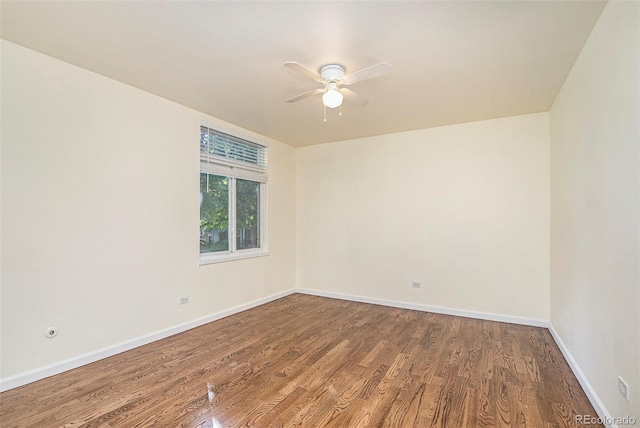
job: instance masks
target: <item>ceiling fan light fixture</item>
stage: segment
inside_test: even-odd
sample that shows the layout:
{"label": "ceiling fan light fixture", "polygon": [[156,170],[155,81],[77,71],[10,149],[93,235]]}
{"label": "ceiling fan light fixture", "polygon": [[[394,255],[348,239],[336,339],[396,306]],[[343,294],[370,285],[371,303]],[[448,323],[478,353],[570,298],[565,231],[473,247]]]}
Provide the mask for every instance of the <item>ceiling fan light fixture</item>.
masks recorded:
{"label": "ceiling fan light fixture", "polygon": [[295,61],[287,61],[284,65],[292,70],[297,72],[305,76],[322,85],[323,87],[308,91],[286,100],[287,103],[293,103],[312,96],[322,94],[322,97],[326,123],[326,108],[335,108],[341,106],[345,97],[348,102],[358,106],[363,106],[367,104],[368,100],[350,89],[349,86],[353,84],[385,75],[391,72],[391,67],[387,62],[382,62],[349,74],[345,76],[345,68],[338,64],[328,64],[321,67],[319,73]]}
{"label": "ceiling fan light fixture", "polygon": [[324,105],[329,108],[334,108],[339,107],[342,103],[344,98],[342,93],[338,89],[334,82],[332,83],[322,97]]}

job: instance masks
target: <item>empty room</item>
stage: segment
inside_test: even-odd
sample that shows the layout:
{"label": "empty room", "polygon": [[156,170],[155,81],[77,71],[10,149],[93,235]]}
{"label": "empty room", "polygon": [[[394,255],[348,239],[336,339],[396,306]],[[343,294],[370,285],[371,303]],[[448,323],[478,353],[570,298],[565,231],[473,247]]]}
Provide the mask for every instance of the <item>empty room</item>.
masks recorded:
{"label": "empty room", "polygon": [[640,1],[4,1],[0,1],[0,427],[446,427],[640,427]]}

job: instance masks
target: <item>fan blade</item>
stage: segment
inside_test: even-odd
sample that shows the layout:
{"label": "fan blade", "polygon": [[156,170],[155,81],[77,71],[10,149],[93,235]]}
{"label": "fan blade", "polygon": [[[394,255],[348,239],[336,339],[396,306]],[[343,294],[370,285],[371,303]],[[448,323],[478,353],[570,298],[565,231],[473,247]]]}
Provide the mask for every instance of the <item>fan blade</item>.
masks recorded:
{"label": "fan blade", "polygon": [[344,99],[348,101],[352,104],[354,104],[358,106],[362,106],[368,104],[369,100],[362,96],[357,94],[350,89],[348,88],[340,88],[340,93],[341,91],[343,96],[344,94]]}
{"label": "fan blade", "polygon": [[341,87],[340,91],[343,95],[345,99],[346,100],[351,103],[359,106],[363,106],[367,104],[369,101],[365,98],[358,94],[347,88]]}
{"label": "fan blade", "polygon": [[290,61],[284,63],[285,66],[310,78],[323,84],[323,79],[319,74],[297,62]]}
{"label": "fan blade", "polygon": [[289,103],[293,103],[301,100],[308,97],[325,92],[325,88],[319,88],[311,91],[309,91],[294,97],[287,100],[285,102]]}
{"label": "fan blade", "polygon": [[391,65],[385,62],[383,62],[358,71],[345,76],[342,81],[342,85],[348,85],[362,81],[382,76],[391,72],[392,70]]}

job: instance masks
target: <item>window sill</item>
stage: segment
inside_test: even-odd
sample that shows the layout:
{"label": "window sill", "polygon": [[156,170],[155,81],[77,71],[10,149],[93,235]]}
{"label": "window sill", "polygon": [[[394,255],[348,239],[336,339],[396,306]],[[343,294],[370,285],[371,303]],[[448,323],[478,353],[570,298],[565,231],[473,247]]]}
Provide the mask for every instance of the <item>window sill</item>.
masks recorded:
{"label": "window sill", "polygon": [[199,265],[204,265],[216,263],[220,263],[229,261],[238,260],[261,257],[268,256],[270,253],[266,250],[260,249],[258,250],[251,250],[239,251],[234,253],[212,254],[201,254],[199,260]]}

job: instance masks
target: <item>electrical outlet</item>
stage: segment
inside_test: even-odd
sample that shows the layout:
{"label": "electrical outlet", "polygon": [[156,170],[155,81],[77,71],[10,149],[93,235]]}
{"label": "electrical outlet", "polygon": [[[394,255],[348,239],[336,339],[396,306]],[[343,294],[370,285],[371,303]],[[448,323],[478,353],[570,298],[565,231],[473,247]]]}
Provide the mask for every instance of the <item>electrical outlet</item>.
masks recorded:
{"label": "electrical outlet", "polygon": [[180,303],[178,304],[182,305],[190,303],[190,299],[189,296],[183,296],[185,297],[180,297]]}
{"label": "electrical outlet", "polygon": [[419,282],[414,281],[412,282],[411,283],[411,287],[414,288],[421,288],[421,283]]}
{"label": "electrical outlet", "polygon": [[57,336],[58,334],[59,329],[56,327],[50,327],[46,329],[45,333],[45,337],[48,338],[53,338]]}
{"label": "electrical outlet", "polygon": [[620,393],[624,396],[627,401],[629,401],[629,387],[627,383],[620,377],[618,377],[618,389]]}

